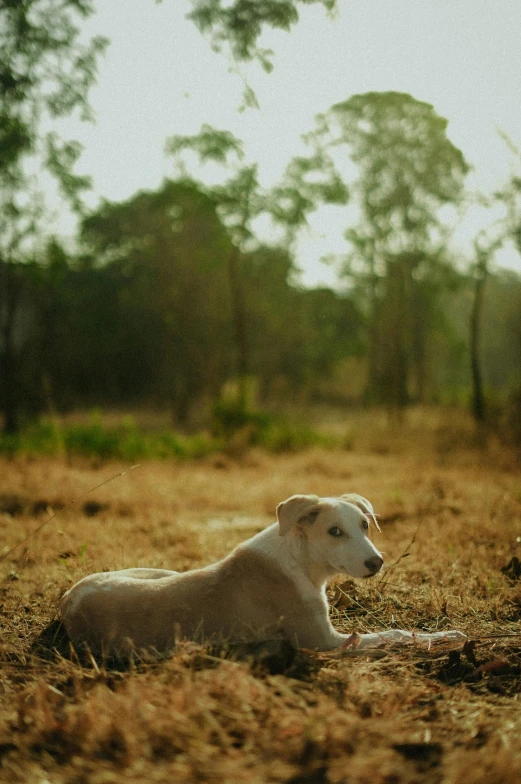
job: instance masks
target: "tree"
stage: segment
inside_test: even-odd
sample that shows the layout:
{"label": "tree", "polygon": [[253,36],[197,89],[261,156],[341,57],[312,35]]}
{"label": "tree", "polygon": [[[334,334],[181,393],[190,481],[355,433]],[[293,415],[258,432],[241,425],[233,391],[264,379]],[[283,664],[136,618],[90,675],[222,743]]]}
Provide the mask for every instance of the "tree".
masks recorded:
{"label": "tree", "polygon": [[[237,405],[241,408],[245,408],[247,403],[247,380],[250,368],[246,306],[240,270],[241,255],[253,237],[252,221],[264,210],[264,200],[259,191],[256,165],[236,167],[234,174],[222,185],[204,189],[209,197],[214,201],[223,224],[229,234],[232,244],[226,258],[232,315],[236,370],[239,391]],[[201,164],[211,161],[226,165],[230,154],[239,160],[243,159],[243,143],[227,131],[222,131],[203,125],[199,134],[195,136],[176,136],[171,138],[167,145],[168,152],[178,160],[181,170],[185,169],[183,152],[195,152]]]}
{"label": "tree", "polygon": [[[83,239],[107,285],[109,275],[117,276],[119,287],[115,295],[119,304],[114,329],[114,342],[107,348],[110,358],[106,364],[119,366],[127,388],[134,386],[136,397],[148,394],[156,400],[170,405],[174,422],[183,425],[187,423],[191,409],[204,394],[217,395],[223,382],[230,374],[231,342],[227,335],[230,310],[225,260],[233,247],[216,214],[216,204],[190,180],[175,181],[166,181],[158,191],[139,193],[124,203],[103,203],[98,211],[84,219],[82,226]],[[129,383],[134,366],[142,368],[137,383]],[[117,382],[124,396],[129,396],[122,384]]]}
{"label": "tree", "polygon": [[[512,241],[517,251],[521,254],[521,174],[519,165],[521,161],[521,151],[506,135],[502,134],[506,143],[516,160],[516,171],[512,175],[506,185],[496,196],[506,207],[506,218],[504,222],[504,239]],[[514,440],[521,445],[521,386],[518,381],[517,389],[512,396],[509,428],[514,435]],[[521,368],[521,328],[518,321],[516,325],[516,337],[519,349],[519,364]]]}
{"label": "tree", "polygon": [[490,262],[495,252],[503,243],[505,237],[501,235],[493,239],[482,232],[474,241],[475,262],[473,266],[473,276],[474,288],[470,321],[470,357],[472,388],[472,403],[471,408],[474,419],[478,425],[482,425],[486,418],[486,410],[481,357],[481,346],[483,326],[483,317],[485,286],[490,273]]}
{"label": "tree", "polygon": [[425,387],[425,359],[429,309],[435,305],[430,298],[433,291],[432,274],[435,268],[442,269],[445,263],[446,230],[440,216],[441,206],[458,204],[468,167],[461,153],[446,136],[447,120],[437,115],[432,106],[401,92],[358,94],[317,117],[317,129],[306,137],[318,154],[330,157],[337,165],[345,165],[339,153],[346,147],[350,158],[358,167],[358,179],[353,188],[360,216],[358,225],[345,233],[351,249],[345,260],[345,273],[366,288],[369,325],[369,394],[372,399],[402,407],[409,399],[412,369],[415,376],[416,396],[422,397]]}
{"label": "tree", "polygon": [[363,319],[351,297],[343,296],[330,289],[305,289],[288,283],[293,267],[291,256],[282,248],[261,247],[249,254],[243,269],[246,289],[250,292],[248,313],[251,339],[252,370],[259,383],[260,398],[265,401],[276,398],[282,393],[286,402],[290,395],[301,402],[317,394],[324,393],[335,369],[345,358],[360,351]]}
{"label": "tree", "polygon": [[495,199],[506,207],[506,216],[502,223],[503,235],[505,240],[510,239],[514,244],[518,252],[521,253],[521,149],[517,147],[507,134],[499,132],[513,156],[515,160],[515,170],[508,181],[502,189],[495,194]]}
{"label": "tree", "polygon": [[2,274],[1,287],[5,293],[2,303],[2,375],[1,402],[4,418],[4,429],[11,432],[17,430],[19,415],[16,390],[18,379],[16,338],[18,317],[23,291],[17,263],[35,253],[34,241],[40,237],[46,212],[42,195],[39,191],[36,178],[30,175],[32,169],[46,169],[56,180],[64,196],[77,208],[80,204],[79,193],[89,185],[87,178],[76,175],[73,170],[82,148],[75,142],[63,142],[52,128],[53,122],[76,111],[85,119],[89,118],[88,92],[95,79],[97,58],[107,44],[105,39],[97,37],[85,45],[79,42],[80,31],[76,24],[93,12],[94,4],[89,0],[5,0],[0,7],[0,267]]}
{"label": "tree", "polygon": [[202,33],[210,36],[212,47],[218,51],[227,43],[232,55],[238,61],[258,60],[266,71],[270,71],[272,67],[271,59],[272,51],[258,48],[257,42],[264,28],[269,27],[287,31],[299,20],[298,4],[309,5],[319,3],[325,7],[327,11],[332,12],[336,5],[336,0],[233,0],[227,3],[220,0],[193,0],[193,9],[188,15]]}
{"label": "tree", "polygon": [[262,214],[284,228],[286,249],[290,246],[297,230],[306,220],[306,216],[321,201],[332,203],[345,202],[347,194],[334,169],[317,156],[308,159],[298,158],[291,162],[281,183],[273,188],[265,189],[260,186],[257,165],[238,165],[244,156],[242,143],[229,132],[203,125],[197,136],[173,136],[166,147],[177,161],[182,171],[186,170],[186,154],[195,153],[200,163],[214,162],[227,166],[231,157],[231,176],[221,185],[209,187],[201,185],[216,204],[218,213],[230,237],[233,247],[227,257],[228,275],[232,307],[233,329],[239,394],[237,404],[241,409],[247,405],[247,381],[251,368],[247,313],[249,307],[245,296],[241,266],[249,261],[249,253],[262,245],[255,235],[254,222]]}

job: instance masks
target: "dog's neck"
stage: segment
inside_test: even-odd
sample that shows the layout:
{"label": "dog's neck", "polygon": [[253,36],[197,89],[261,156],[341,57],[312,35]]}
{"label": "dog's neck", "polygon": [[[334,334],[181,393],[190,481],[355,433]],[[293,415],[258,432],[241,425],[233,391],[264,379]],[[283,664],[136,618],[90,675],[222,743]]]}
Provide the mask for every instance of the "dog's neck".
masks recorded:
{"label": "dog's neck", "polygon": [[275,523],[245,542],[243,546],[247,547],[276,563],[294,582],[301,583],[304,590],[310,591],[312,587],[322,593],[327,583],[337,572],[331,572],[331,568],[316,562],[310,557],[306,542],[297,534],[289,533],[284,536],[280,536],[278,523]]}

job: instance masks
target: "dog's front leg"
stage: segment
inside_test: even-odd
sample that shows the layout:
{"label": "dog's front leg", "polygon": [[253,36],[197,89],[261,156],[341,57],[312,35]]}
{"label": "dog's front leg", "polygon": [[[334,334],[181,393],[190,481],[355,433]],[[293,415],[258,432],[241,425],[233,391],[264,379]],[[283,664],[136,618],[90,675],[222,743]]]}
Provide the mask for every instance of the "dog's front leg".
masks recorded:
{"label": "dog's front leg", "polygon": [[342,646],[356,645],[359,635],[349,635],[338,632],[330,622],[326,608],[326,612],[304,613],[290,619],[286,618],[283,627],[285,637],[293,642],[298,647],[318,651],[324,651],[336,649]]}

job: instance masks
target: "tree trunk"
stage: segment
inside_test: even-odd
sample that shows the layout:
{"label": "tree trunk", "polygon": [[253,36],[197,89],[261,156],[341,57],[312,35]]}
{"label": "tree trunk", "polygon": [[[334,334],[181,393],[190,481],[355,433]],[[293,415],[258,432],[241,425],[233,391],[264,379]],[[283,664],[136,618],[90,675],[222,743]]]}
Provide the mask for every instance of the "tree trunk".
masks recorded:
{"label": "tree trunk", "polygon": [[381,343],[379,306],[377,288],[378,280],[375,269],[375,263],[372,254],[369,259],[370,268],[369,287],[370,308],[369,317],[369,341],[368,374],[366,396],[369,403],[380,402],[379,398],[381,394]]}
{"label": "tree trunk", "polygon": [[470,324],[470,351],[472,386],[472,411],[475,421],[481,425],[486,419],[486,410],[483,386],[480,356],[482,318],[484,295],[484,289],[488,272],[486,254],[478,253],[478,262]]}
{"label": "tree trunk", "polygon": [[415,281],[411,274],[411,322],[410,326],[412,361],[414,372],[414,399],[416,403],[425,404],[427,388],[427,349],[428,317],[426,313],[427,303],[420,284]]}
{"label": "tree trunk", "polygon": [[4,292],[2,328],[3,353],[1,366],[2,374],[2,393],[1,407],[3,418],[3,429],[5,433],[13,434],[19,431],[19,392],[16,381],[17,369],[16,352],[14,342],[14,327],[19,302],[20,288],[11,264],[3,263]]}
{"label": "tree trunk", "polygon": [[409,371],[409,357],[407,347],[407,332],[409,320],[408,316],[409,306],[406,287],[406,272],[404,260],[400,258],[388,262],[387,266],[388,308],[388,319],[387,329],[391,330],[389,352],[385,359],[387,367],[387,377],[389,386],[387,402],[399,411],[408,405]]}
{"label": "tree trunk", "polygon": [[249,355],[247,335],[247,324],[244,292],[240,275],[239,263],[240,253],[239,248],[234,248],[228,256],[228,270],[231,299],[233,330],[236,358],[236,365],[239,387],[239,396],[238,403],[240,408],[247,408],[247,379],[249,372]]}
{"label": "tree trunk", "polygon": [[176,390],[176,392],[171,395],[171,414],[172,424],[174,428],[179,427],[183,429],[187,428],[190,416],[192,397],[187,388],[183,390]]}
{"label": "tree trunk", "polygon": [[[16,361],[12,347],[5,342],[4,345],[4,352],[2,365],[3,385],[2,411],[4,420],[3,429],[6,434],[13,434],[19,431],[19,414],[18,410],[15,377],[16,371]],[[4,330],[4,342],[6,339],[6,333]]]}

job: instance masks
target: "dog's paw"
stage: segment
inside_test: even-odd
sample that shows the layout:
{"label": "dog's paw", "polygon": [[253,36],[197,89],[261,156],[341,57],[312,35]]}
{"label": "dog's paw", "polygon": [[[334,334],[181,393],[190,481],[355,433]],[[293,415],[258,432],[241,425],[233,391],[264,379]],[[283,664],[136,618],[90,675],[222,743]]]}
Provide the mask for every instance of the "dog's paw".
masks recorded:
{"label": "dog's paw", "polygon": [[467,635],[462,632],[458,630],[447,630],[449,631],[439,633],[442,635],[441,639],[455,640],[463,640],[467,639]]}

